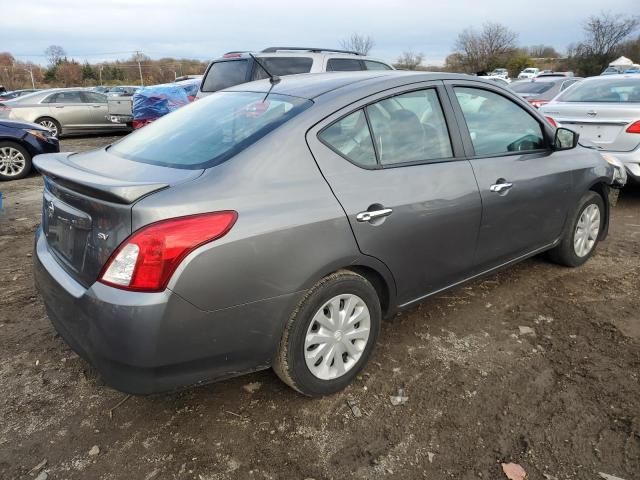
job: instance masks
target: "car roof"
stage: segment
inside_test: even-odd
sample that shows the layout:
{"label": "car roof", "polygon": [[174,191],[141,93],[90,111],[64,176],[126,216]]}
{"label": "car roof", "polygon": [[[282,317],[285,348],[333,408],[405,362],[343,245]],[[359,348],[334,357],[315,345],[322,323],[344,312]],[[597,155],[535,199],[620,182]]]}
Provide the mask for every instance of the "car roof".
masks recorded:
{"label": "car roof", "polygon": [[[311,99],[354,85],[362,86],[365,84],[371,87],[388,83],[390,88],[411,83],[450,79],[473,80],[478,80],[482,77],[472,77],[468,75],[437,72],[426,72],[387,70],[379,70],[375,71],[364,71],[313,73],[290,75],[281,77],[279,82],[272,87],[268,79],[240,84],[229,88],[224,91],[241,91],[266,92],[270,90],[275,93]],[[485,79],[484,82],[495,85],[495,83]]]}

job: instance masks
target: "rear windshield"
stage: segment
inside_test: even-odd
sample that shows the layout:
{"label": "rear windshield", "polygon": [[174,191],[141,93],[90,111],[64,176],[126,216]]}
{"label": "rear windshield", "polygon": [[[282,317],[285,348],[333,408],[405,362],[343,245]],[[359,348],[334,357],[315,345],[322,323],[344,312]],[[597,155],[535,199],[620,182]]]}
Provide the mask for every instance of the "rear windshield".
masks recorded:
{"label": "rear windshield", "polygon": [[[308,57],[259,57],[258,60],[268,71],[274,75],[281,76],[296,74],[306,73],[310,72],[313,62],[312,58]],[[256,80],[268,78],[267,73],[258,64],[254,64],[252,80]]]}
{"label": "rear windshield", "polygon": [[515,83],[511,84],[511,89],[518,93],[523,93],[540,94],[545,92],[549,90],[554,86],[554,82],[526,82],[524,83]]}
{"label": "rear windshield", "polygon": [[567,90],[558,97],[556,101],[567,102],[584,102],[597,103],[601,102],[612,103],[640,103],[640,77],[634,78],[613,79],[609,80],[584,81]]}
{"label": "rear windshield", "polygon": [[247,77],[248,59],[241,59],[239,60],[222,61],[212,64],[207,72],[202,84],[202,92],[214,92],[243,83],[247,82]]}
{"label": "rear windshield", "polygon": [[181,108],[138,130],[127,136],[109,148],[110,152],[130,160],[175,168],[192,169],[206,168],[219,164],[232,157],[307,108],[313,103],[309,100],[283,95],[272,94],[263,102],[265,93],[245,92],[218,92]]}

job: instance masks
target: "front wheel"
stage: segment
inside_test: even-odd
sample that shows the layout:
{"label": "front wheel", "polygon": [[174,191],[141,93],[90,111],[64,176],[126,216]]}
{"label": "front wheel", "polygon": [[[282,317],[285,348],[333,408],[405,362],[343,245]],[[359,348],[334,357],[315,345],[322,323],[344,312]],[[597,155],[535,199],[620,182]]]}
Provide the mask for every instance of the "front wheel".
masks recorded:
{"label": "front wheel", "polygon": [[273,368],[282,380],[300,393],[310,396],[320,396],[334,393],[346,387],[365,365],[375,345],[380,328],[381,318],[380,302],[376,291],[369,281],[352,271],[340,271],[326,277],[309,290],[290,318],[285,328]]}
{"label": "front wheel", "polygon": [[54,137],[58,138],[61,133],[61,124],[52,118],[44,117],[39,119],[34,122],[49,130]]}
{"label": "front wheel", "polygon": [[26,177],[31,171],[32,160],[31,156],[27,150],[19,144],[12,142],[0,142],[0,180],[13,180]]}
{"label": "front wheel", "polygon": [[582,196],[574,216],[565,228],[562,239],[559,245],[549,252],[550,258],[557,263],[571,267],[581,266],[591,257],[599,241],[600,235],[604,226],[605,214],[605,206],[602,197],[595,192],[589,191]]}

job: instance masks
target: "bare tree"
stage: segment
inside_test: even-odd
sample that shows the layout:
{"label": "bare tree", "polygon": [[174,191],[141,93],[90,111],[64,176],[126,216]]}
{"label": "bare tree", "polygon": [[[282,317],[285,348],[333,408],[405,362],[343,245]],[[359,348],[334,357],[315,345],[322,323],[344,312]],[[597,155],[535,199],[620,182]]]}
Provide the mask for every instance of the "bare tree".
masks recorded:
{"label": "bare tree", "polygon": [[484,71],[492,69],[505,62],[510,55],[512,55],[516,48],[517,34],[504,25],[489,22],[484,24],[482,29],[479,33],[470,27],[461,32],[456,41],[455,47],[456,53],[460,53],[463,66],[467,71]]}
{"label": "bare tree", "polygon": [[559,58],[560,54],[556,51],[554,47],[547,45],[539,44],[541,45],[534,45],[526,48],[526,53],[530,56],[534,58]]}
{"label": "bare tree", "polygon": [[49,66],[52,67],[56,66],[62,59],[62,58],[66,56],[66,52],[61,46],[57,45],[51,45],[46,48],[44,52],[49,62]]}
{"label": "bare tree", "polygon": [[416,70],[421,64],[425,57],[424,53],[420,52],[416,53],[412,51],[404,51],[398,58],[394,66],[399,69],[404,70]]}
{"label": "bare tree", "polygon": [[609,57],[617,54],[617,50],[621,43],[632,33],[637,30],[640,25],[640,17],[625,17],[604,12],[597,16],[592,16],[584,23],[583,28],[587,37],[581,46],[584,53],[596,56]]}
{"label": "bare tree", "polygon": [[340,42],[341,46],[343,49],[356,52],[362,55],[367,55],[370,51],[375,45],[375,41],[372,37],[368,35],[364,36],[357,33],[353,33],[349,38]]}

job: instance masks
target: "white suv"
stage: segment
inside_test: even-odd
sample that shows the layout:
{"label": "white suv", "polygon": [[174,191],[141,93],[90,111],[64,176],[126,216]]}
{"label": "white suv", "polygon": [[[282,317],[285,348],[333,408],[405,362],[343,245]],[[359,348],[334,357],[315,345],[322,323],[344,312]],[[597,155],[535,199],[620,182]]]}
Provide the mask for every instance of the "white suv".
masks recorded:
{"label": "white suv", "polygon": [[359,54],[355,52],[340,50],[317,48],[283,47],[271,47],[255,53],[243,51],[229,52],[210,63],[201,82],[197,97],[201,98],[219,90],[250,81],[267,78],[267,74],[252,58],[252,54],[274,75],[281,76],[294,74],[339,71],[383,70],[393,70],[392,66],[384,61]]}
{"label": "white suv", "polygon": [[537,68],[530,67],[523,70],[522,70],[518,76],[518,79],[526,79],[535,78],[540,72],[541,71]]}

